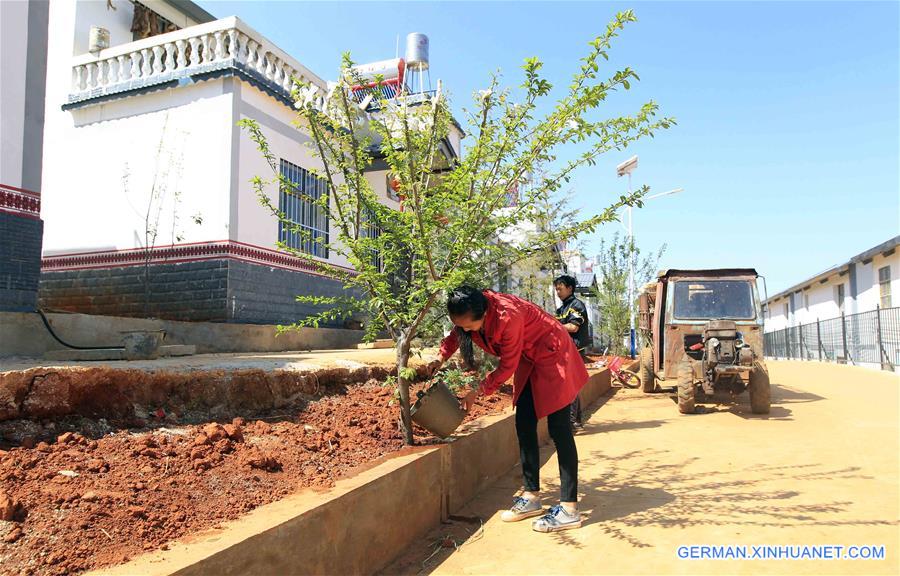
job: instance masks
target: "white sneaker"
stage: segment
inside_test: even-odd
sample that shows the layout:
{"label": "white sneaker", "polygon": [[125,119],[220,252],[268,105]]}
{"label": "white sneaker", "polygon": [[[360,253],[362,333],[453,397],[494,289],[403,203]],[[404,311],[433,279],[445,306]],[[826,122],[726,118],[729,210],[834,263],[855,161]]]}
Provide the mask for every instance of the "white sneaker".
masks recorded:
{"label": "white sneaker", "polygon": [[513,522],[540,515],[544,512],[543,508],[538,497],[529,499],[517,495],[514,499],[513,506],[508,510],[504,511],[501,516],[501,520],[505,522]]}
{"label": "white sneaker", "polygon": [[568,513],[561,505],[557,505],[550,508],[549,512],[533,522],[532,526],[533,530],[540,532],[553,532],[576,528],[580,528],[582,524],[582,519],[580,514],[577,510],[572,514]]}

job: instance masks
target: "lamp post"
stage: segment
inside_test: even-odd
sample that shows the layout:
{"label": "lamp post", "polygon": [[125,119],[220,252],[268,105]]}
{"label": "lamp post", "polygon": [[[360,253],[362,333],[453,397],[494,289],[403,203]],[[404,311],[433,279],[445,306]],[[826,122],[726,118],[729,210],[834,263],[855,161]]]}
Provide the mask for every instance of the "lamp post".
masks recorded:
{"label": "lamp post", "polygon": [[[634,304],[634,296],[635,286],[634,269],[635,265],[634,258],[632,208],[629,204],[627,208],[628,220],[629,272],[627,289],[628,293],[630,340],[630,355],[632,359],[636,357],[636,338]],[[632,194],[631,175],[638,165],[638,156],[635,155],[617,166],[616,170],[618,178],[624,175],[628,175],[628,195]],[[661,197],[682,192],[682,187],[646,197],[642,200],[647,201]]]}

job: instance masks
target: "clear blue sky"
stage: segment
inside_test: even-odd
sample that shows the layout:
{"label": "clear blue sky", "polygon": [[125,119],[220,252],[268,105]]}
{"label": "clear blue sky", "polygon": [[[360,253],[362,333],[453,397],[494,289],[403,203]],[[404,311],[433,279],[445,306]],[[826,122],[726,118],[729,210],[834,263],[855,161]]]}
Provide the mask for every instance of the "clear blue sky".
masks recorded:
{"label": "clear blue sky", "polygon": [[[632,66],[643,80],[607,102],[602,115],[618,115],[634,111],[648,98],[659,102],[663,114],[677,117],[678,125],[582,171],[573,182],[576,203],[586,210],[604,206],[625,190],[626,181],[615,178],[615,165],[634,153],[641,157],[634,184],[648,184],[656,193],[683,186],[684,193],[655,200],[634,213],[637,244],[646,250],[669,245],[660,267],[754,266],[766,277],[771,295],[900,233],[900,2],[634,2],[630,3],[338,2],[233,2],[200,0],[199,4],[219,18],[235,14],[322,77],[335,78],[341,52],[349,50],[358,63],[394,57],[397,33],[401,35],[401,56],[406,33],[416,31],[430,35],[432,79],[441,78],[454,95],[454,107],[459,110],[495,69],[501,69],[510,86],[519,83],[521,60],[532,55],[543,59],[545,76],[563,90],[592,38],[599,34],[616,11],[633,7],[639,20],[628,27],[614,46],[609,66]],[[614,222],[587,240],[587,254],[595,253],[600,238],[622,229]]]}

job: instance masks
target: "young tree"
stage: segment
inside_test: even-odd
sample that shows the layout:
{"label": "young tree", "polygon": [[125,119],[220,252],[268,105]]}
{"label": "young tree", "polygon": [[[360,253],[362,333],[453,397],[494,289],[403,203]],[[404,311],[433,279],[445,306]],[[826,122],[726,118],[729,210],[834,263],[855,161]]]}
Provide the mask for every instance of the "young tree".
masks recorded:
{"label": "young tree", "polygon": [[[641,257],[641,250],[627,238],[621,238],[617,232],[609,244],[602,239],[598,255],[598,261],[595,271],[599,280],[598,287],[594,292],[600,308],[600,331],[603,339],[609,342],[611,354],[623,355],[627,352],[623,337],[629,331],[630,313],[633,308],[637,312],[636,296],[641,286],[653,279],[659,262],[666,248],[665,243],[656,253]],[[634,272],[635,300],[629,301],[628,290],[629,265],[633,261],[635,265]]]}
{"label": "young tree", "polygon": [[[180,131],[175,134],[169,134],[169,111],[164,116],[149,187],[138,186],[133,194],[130,188],[131,172],[127,162],[124,166],[122,181],[126,200],[141,222],[143,237],[142,249],[143,263],[143,316],[150,317],[154,314],[151,305],[152,282],[151,277],[151,264],[157,244],[164,227],[168,225],[172,245],[183,240],[183,232],[179,225],[181,197],[180,181],[183,170],[183,151],[179,142],[183,143],[185,134]],[[196,224],[202,224],[202,215],[198,213],[190,218]],[[135,202],[142,204],[140,208],[135,207]],[[169,217],[167,222],[164,213]]]}
{"label": "young tree", "polygon": [[[409,411],[409,385],[416,373],[408,366],[413,339],[433,328],[440,314],[436,307],[449,289],[465,282],[482,284],[499,263],[516,261],[614,219],[619,207],[640,204],[647,187],[614,200],[608,207],[563,228],[538,233],[528,245],[512,247],[496,241],[501,232],[535,216],[537,208],[563,186],[578,167],[593,165],[603,152],[618,150],[675,122],[669,118],[656,119],[658,106],[650,101],[633,115],[595,121],[590,116],[610,94],[639,78],[629,67],[600,78],[600,64],[621,29],[636,18],[630,10],[619,14],[592,43],[565,93],[545,116],[538,118],[539,103],[550,95],[552,86],[540,73],[543,64],[535,57],[524,62],[524,79],[518,90],[502,89],[496,74],[485,88],[474,95],[473,109],[464,111],[471,143],[458,159],[449,162],[440,152],[453,123],[448,100],[440,88],[428,98],[403,94],[390,100],[378,97],[367,113],[354,101],[349,87],[361,82],[345,54],[337,87],[325,97],[318,97],[315,88],[294,79],[299,128],[310,136],[312,150],[321,165],[317,173],[329,183],[329,195],[307,199],[324,209],[337,229],[328,247],[347,258],[356,272],[340,277],[346,285],[365,294],[363,299],[301,298],[330,308],[297,324],[306,327],[363,308],[373,320],[368,333],[384,328],[396,343],[397,382],[406,443],[414,443]],[[376,156],[385,161],[405,203],[403,212],[381,204],[366,177]],[[249,119],[241,122],[271,166],[280,187],[294,187],[280,175],[276,161],[259,126]],[[514,210],[499,210],[508,204],[508,191],[539,166],[556,166],[523,191]],[[259,177],[252,180],[259,199],[284,221],[284,217],[267,196],[269,181]],[[584,150],[570,162],[554,162],[561,146],[581,145]],[[303,253],[291,251],[318,266],[327,266]]]}

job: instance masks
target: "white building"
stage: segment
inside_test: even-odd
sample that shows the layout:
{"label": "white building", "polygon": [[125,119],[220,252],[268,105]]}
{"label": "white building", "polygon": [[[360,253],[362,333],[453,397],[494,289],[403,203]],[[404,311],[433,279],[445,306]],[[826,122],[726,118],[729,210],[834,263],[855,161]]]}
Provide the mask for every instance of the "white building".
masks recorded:
{"label": "white building", "polygon": [[[187,0],[52,0],[50,4],[43,182],[44,251],[40,298],[44,307],[88,313],[250,323],[289,323],[313,311],[294,300],[296,294],[341,295],[344,287],[336,278],[277,248],[279,239],[307,252],[336,271],[346,270],[349,263],[320,244],[304,243],[281,228],[277,219],[256,199],[250,180],[254,177],[272,178],[271,170],[246,133],[237,126],[239,120],[250,117],[260,124],[282,172],[310,194],[325,193],[326,186],[305,170],[318,165],[304,146],[310,138],[292,125],[296,116],[290,96],[291,75],[308,80],[325,96],[327,82],[236,17],[217,19]],[[316,207],[297,196],[279,192],[273,184],[269,195],[292,219],[318,237],[328,238],[332,226]],[[387,205],[400,206],[388,193],[386,166],[382,162],[368,174],[373,187]],[[91,47],[91,27],[108,30],[109,47]],[[462,131],[455,131],[446,143],[450,154],[458,154]]]}
{"label": "white building", "polygon": [[4,2],[0,3],[0,68],[2,75],[0,82],[0,188],[0,311],[32,312],[36,307],[40,269],[42,224],[40,217],[44,100],[46,70],[48,5],[44,2]]}
{"label": "white building", "polygon": [[765,302],[765,332],[771,332],[802,324],[875,310],[879,306],[882,310],[900,305],[900,255],[897,251],[900,235],[895,237],[819,274],[798,283],[783,291],[768,298]]}
{"label": "white building", "polygon": [[580,250],[562,250],[562,256],[566,263],[567,269],[569,274],[574,276],[578,274],[593,272],[594,263],[594,259],[586,257]]}

